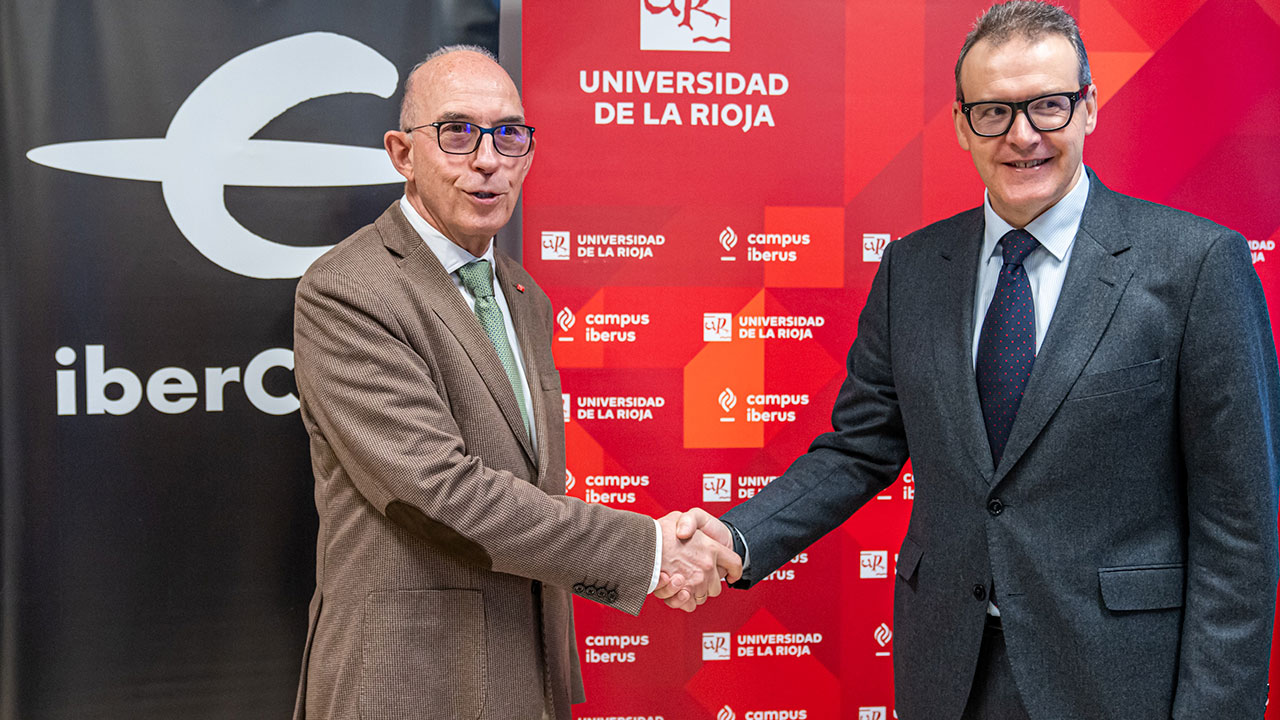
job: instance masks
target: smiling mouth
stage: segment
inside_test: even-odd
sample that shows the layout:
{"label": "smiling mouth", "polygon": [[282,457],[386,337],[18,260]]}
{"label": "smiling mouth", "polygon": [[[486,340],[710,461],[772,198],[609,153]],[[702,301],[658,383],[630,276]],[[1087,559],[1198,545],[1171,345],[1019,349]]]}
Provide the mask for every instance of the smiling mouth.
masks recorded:
{"label": "smiling mouth", "polygon": [[1049,162],[1050,158],[1042,158],[1044,159],[1021,161],[1017,161],[1005,163],[1010,166],[1019,169],[1028,169],[1038,167]]}
{"label": "smiling mouth", "polygon": [[495,193],[487,192],[474,192],[469,194],[473,195],[471,196],[481,199],[490,199],[496,197]]}

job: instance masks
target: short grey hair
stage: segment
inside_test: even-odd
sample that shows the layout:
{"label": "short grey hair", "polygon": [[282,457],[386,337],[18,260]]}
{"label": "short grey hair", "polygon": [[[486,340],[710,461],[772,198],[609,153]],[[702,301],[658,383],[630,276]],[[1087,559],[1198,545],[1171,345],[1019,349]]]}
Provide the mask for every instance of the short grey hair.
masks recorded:
{"label": "short grey hair", "polygon": [[498,58],[489,50],[481,46],[468,44],[455,44],[443,46],[431,52],[421,61],[413,66],[406,78],[400,108],[399,122],[401,131],[406,131],[410,128],[412,109],[410,100],[417,70],[432,61],[446,55],[459,52],[469,52],[479,54],[498,64]]}
{"label": "short grey hair", "polygon": [[1067,39],[1072,45],[1078,60],[1078,85],[1083,86],[1092,82],[1087,54],[1075,19],[1061,7],[1038,0],[1012,0],[991,7],[976,20],[973,27],[966,37],[955,66],[956,101],[964,102],[961,84],[961,67],[969,52],[976,43],[985,39],[996,47],[1015,37],[1033,41],[1045,35],[1058,35]]}

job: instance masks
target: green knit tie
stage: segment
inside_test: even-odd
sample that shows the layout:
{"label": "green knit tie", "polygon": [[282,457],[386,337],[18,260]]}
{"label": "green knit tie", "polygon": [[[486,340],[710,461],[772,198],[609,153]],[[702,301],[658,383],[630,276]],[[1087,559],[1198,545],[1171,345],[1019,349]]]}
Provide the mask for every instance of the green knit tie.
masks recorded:
{"label": "green knit tie", "polygon": [[506,331],[501,309],[496,301],[493,289],[493,277],[488,260],[480,260],[460,267],[456,272],[462,280],[464,287],[471,293],[475,300],[474,311],[482,326],[492,343],[510,382],[524,422],[531,436],[530,421],[523,389],[523,382]]}

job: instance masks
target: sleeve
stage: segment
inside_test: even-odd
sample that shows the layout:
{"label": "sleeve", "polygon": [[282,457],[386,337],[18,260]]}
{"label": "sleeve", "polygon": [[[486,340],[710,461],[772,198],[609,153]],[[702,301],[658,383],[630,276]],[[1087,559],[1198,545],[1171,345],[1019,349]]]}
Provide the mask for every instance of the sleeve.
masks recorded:
{"label": "sleeve", "polygon": [[1262,718],[1266,697],[1277,583],[1277,482],[1280,477],[1280,384],[1276,353],[1264,296],[1243,237],[1226,232],[1212,244],[1201,264],[1189,309],[1178,373],[1178,409],[1186,478],[1189,529],[1186,598],[1174,712],[1176,718],[1233,717]]}
{"label": "sleeve", "polygon": [[751,550],[751,565],[734,587],[746,588],[763,579],[821,537],[845,521],[866,502],[894,481],[907,459],[907,444],[893,375],[890,341],[890,291],[895,243],[888,244],[858,322],[857,334],[847,357],[847,374],[832,409],[832,430],[816,438],[807,452],[759,493],[727,512],[723,518],[735,527]]}
{"label": "sleeve", "polygon": [[[590,598],[638,615],[649,585],[657,543],[651,518],[560,495],[550,495],[510,472],[486,466],[483,459],[469,453],[461,431],[437,387],[433,366],[410,346],[394,313],[377,293],[337,271],[310,271],[298,285],[295,310],[295,373],[310,431],[321,435],[340,467],[331,471],[345,473],[364,498],[393,521],[457,559],[493,571],[517,575],[568,588],[591,586]],[[453,402],[467,402],[465,388]]]}

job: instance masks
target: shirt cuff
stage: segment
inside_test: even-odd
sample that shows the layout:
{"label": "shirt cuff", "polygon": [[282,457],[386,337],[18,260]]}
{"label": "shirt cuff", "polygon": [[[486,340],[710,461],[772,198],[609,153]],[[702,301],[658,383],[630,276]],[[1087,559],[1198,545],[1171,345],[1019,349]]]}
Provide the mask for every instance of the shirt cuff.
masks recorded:
{"label": "shirt cuff", "polygon": [[653,519],[656,535],[655,554],[651,582],[646,594],[651,594],[656,588],[659,581],[663,543],[661,526],[657,519]]}

